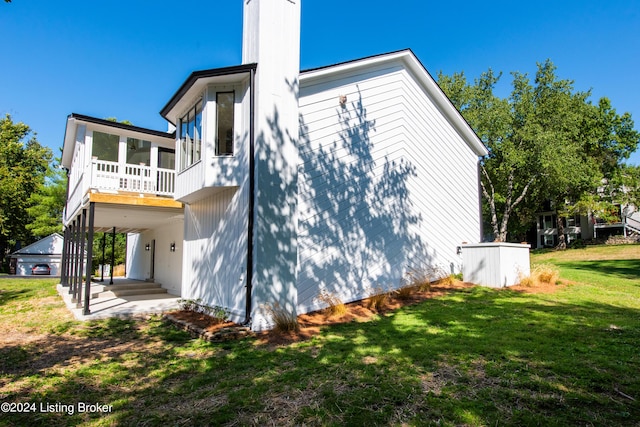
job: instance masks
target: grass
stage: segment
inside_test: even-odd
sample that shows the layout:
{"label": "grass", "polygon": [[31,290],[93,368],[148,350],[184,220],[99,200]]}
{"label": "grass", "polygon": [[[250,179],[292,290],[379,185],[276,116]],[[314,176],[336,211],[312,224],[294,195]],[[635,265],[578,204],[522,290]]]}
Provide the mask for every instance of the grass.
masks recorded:
{"label": "grass", "polygon": [[[533,264],[551,264],[559,268],[561,285],[555,293],[528,294],[513,291],[471,288],[405,308],[365,323],[355,322],[328,327],[311,340],[277,347],[265,346],[252,339],[222,344],[209,344],[165,325],[157,316],[146,320],[107,320],[81,324],[67,317],[58,300],[51,300],[53,282],[0,280],[0,402],[76,403],[80,401],[112,405],[111,413],[13,413],[0,415],[0,426],[26,425],[149,426],[180,425],[465,425],[474,426],[497,425],[527,426],[532,425],[638,425],[640,421],[640,266],[637,246],[625,246],[533,254]],[[12,335],[32,340],[11,341]]]}

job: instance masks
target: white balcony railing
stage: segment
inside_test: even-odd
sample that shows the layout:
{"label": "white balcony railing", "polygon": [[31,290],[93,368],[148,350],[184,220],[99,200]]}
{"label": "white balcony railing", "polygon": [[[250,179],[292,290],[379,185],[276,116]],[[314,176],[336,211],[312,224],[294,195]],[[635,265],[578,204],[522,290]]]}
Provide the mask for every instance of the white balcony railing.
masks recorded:
{"label": "white balcony railing", "polygon": [[116,162],[105,161],[94,159],[91,166],[92,175],[91,184],[91,188],[102,190],[134,192],[144,194],[148,194],[168,196],[173,196],[175,188],[175,171],[170,169],[154,168],[143,165],[135,165],[127,164],[123,166]]}

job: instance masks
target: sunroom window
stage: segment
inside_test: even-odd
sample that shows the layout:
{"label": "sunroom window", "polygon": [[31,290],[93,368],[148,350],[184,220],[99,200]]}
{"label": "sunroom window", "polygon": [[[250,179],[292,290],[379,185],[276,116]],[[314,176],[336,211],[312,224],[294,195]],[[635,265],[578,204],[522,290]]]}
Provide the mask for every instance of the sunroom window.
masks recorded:
{"label": "sunroom window", "polygon": [[92,151],[92,156],[100,160],[115,162],[118,162],[119,136],[96,131],[93,132]]}
{"label": "sunroom window", "polygon": [[180,159],[181,171],[200,161],[201,157],[202,114],[203,106],[203,102],[201,98],[182,118],[180,121],[179,133],[181,154]]}
{"label": "sunroom window", "polygon": [[234,135],[233,137],[234,129],[233,125],[234,119],[234,92],[218,92],[216,95],[217,126],[216,133],[216,155],[221,156],[228,156],[233,155],[234,147]]}
{"label": "sunroom window", "polygon": [[127,164],[143,164],[149,166],[150,164],[150,156],[151,142],[134,138],[127,138]]}

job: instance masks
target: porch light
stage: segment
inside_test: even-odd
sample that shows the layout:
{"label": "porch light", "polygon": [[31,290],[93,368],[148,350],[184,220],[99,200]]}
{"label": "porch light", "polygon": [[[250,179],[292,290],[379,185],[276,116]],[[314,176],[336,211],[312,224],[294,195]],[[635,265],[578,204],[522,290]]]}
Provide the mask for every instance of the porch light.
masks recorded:
{"label": "porch light", "polygon": [[176,248],[176,246],[175,242],[172,242],[170,245],[170,250],[171,252],[175,252]]}
{"label": "porch light", "polygon": [[150,244],[146,244],[145,247],[145,251],[149,251],[150,249]]}

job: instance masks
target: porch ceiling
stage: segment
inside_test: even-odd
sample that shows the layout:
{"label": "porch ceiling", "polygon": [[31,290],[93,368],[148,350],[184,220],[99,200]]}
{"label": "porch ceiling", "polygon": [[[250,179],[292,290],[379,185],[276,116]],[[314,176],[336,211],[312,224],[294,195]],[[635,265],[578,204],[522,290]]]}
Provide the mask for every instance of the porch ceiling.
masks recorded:
{"label": "porch ceiling", "polygon": [[96,203],[95,207],[94,226],[94,231],[99,232],[111,232],[115,226],[117,233],[136,233],[157,227],[172,221],[183,219],[183,210],[178,208],[170,208],[113,204],[108,204]]}

